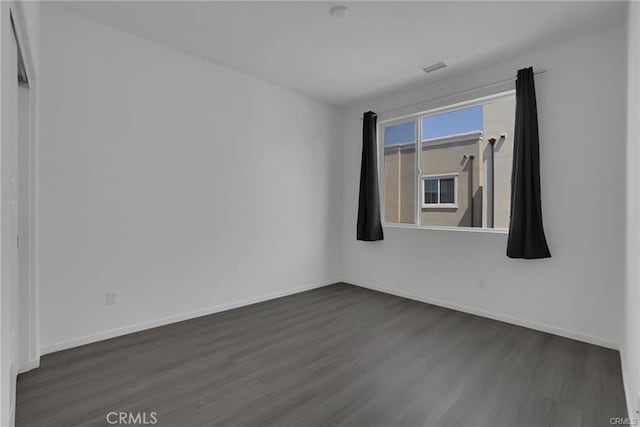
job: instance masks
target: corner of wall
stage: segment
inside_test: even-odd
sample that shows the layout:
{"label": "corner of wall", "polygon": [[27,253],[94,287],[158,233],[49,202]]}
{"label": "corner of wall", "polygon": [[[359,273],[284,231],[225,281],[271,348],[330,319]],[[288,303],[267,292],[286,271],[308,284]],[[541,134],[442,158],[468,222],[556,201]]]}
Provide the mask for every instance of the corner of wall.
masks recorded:
{"label": "corner of wall", "polygon": [[640,322],[640,228],[638,224],[640,215],[640,175],[637,170],[637,164],[640,159],[640,125],[638,118],[640,111],[640,3],[632,1],[627,4],[629,9],[627,27],[627,104],[626,179],[626,234],[624,316],[623,326],[624,334],[620,349],[623,380],[629,417],[638,419],[640,407],[640,330],[638,326]]}
{"label": "corner of wall", "polygon": [[334,208],[334,212],[336,239],[334,243],[336,261],[335,266],[336,277],[338,281],[344,280],[344,243],[343,239],[344,231],[344,211],[345,201],[344,170],[345,164],[344,160],[345,140],[345,132],[344,132],[346,109],[343,107],[334,107],[334,118],[335,124],[333,132],[334,147],[333,169],[336,182],[336,204]]}

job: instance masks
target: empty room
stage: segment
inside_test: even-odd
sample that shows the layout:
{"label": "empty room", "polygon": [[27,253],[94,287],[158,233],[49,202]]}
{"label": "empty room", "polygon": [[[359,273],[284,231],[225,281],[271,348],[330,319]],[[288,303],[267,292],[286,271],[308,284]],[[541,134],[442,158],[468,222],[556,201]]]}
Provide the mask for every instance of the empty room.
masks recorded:
{"label": "empty room", "polygon": [[144,426],[583,427],[638,425],[640,417],[640,1],[37,1],[1,0],[0,9],[0,427]]}

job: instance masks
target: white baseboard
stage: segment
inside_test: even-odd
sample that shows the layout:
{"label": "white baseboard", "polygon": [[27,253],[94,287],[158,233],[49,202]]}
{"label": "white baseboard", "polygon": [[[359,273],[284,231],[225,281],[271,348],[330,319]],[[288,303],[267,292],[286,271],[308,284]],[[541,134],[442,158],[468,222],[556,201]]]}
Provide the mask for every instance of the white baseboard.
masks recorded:
{"label": "white baseboard", "polygon": [[[472,307],[441,300],[429,298],[378,286],[359,283],[350,279],[340,280],[336,279],[253,298],[247,299],[188,313],[168,317],[80,337],[52,344],[41,348],[42,355],[124,335],[156,327],[199,317],[249,305],[302,292],[340,282],[348,283],[353,285],[438,306],[484,317],[576,340],[612,349],[619,350],[619,344],[606,339],[563,329],[549,325],[501,314],[486,311]],[[33,366],[20,372],[35,368],[39,365],[39,361]]]}
{"label": "white baseboard", "polygon": [[151,321],[114,329],[90,335],[80,337],[48,345],[41,348],[41,355],[55,352],[124,335],[174,323],[241,307],[306,291],[322,287],[339,282],[339,280],[331,280],[323,282],[304,286],[270,294],[259,297],[246,299],[191,312],[167,317]]}
{"label": "white baseboard", "polygon": [[18,374],[19,374],[30,371],[30,370],[38,368],[40,365],[40,359],[38,358],[39,359],[30,360],[23,365],[18,368]]}
{"label": "white baseboard", "polygon": [[468,306],[452,303],[448,301],[439,300],[416,295],[373,285],[363,284],[350,280],[346,279],[342,282],[356,286],[373,290],[397,296],[463,312],[528,328],[596,345],[616,350],[619,350],[619,344],[606,339],[577,332],[571,331],[545,324],[501,314],[487,311]]}

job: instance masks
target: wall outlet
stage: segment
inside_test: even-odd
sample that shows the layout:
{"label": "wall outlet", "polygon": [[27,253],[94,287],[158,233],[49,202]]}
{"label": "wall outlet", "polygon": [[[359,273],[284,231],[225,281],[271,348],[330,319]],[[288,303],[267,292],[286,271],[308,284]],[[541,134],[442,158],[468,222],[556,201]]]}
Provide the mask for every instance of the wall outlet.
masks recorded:
{"label": "wall outlet", "polygon": [[112,290],[106,292],[106,305],[112,305],[117,304],[117,292]]}

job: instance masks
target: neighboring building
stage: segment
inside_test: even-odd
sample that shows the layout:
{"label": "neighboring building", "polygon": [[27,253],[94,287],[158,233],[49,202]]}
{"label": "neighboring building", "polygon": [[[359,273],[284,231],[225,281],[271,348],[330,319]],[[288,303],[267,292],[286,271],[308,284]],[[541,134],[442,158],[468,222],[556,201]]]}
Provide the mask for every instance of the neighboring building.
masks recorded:
{"label": "neighboring building", "polygon": [[[421,170],[421,180],[416,179],[415,142],[384,145],[384,172],[385,220],[389,222],[415,223],[416,213],[420,213],[420,224],[428,225],[507,228],[509,220],[511,165],[512,159],[515,98],[510,96],[482,104],[480,129],[454,134],[422,139]],[[416,209],[416,185],[420,186],[419,209]],[[489,141],[495,137],[494,152]]]}

